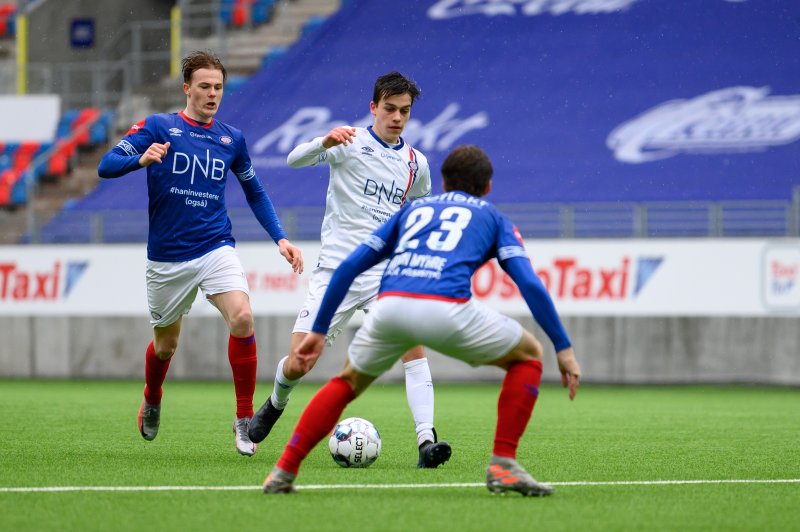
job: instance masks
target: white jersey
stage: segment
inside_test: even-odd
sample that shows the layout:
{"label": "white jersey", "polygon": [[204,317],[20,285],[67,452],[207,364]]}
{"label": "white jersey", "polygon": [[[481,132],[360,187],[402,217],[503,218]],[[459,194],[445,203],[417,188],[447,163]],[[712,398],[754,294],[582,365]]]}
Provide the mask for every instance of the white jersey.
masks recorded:
{"label": "white jersey", "polygon": [[[430,167],[424,155],[410,146],[401,137],[398,144],[391,146],[382,141],[371,129],[358,127],[353,142],[347,145],[339,145],[326,150],[322,145],[323,137],[318,137],[309,142],[297,146],[287,157],[288,166],[296,168],[327,163],[330,167],[330,177],[326,201],[326,208],[321,231],[321,247],[318,267],[335,268],[360,244],[367,240],[371,233],[389,219],[407,201],[430,195],[431,191]],[[381,263],[374,268],[382,272],[385,264]]]}

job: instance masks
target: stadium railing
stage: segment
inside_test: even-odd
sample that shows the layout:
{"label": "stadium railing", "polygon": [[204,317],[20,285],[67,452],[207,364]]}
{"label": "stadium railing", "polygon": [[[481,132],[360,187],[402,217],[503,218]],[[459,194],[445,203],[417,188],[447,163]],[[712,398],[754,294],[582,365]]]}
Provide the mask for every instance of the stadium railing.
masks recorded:
{"label": "stadium railing", "polygon": [[[715,237],[800,237],[800,187],[796,187],[792,201],[753,200],[740,201],[548,204],[527,203],[499,204],[499,208],[513,220],[525,238],[674,238]],[[146,210],[126,210],[88,211],[66,207],[46,224],[34,223],[21,243],[122,243],[145,242],[147,238],[148,215]],[[318,240],[324,205],[307,207],[289,207],[277,209],[288,236],[294,240]],[[236,238],[240,241],[265,241],[268,237],[248,208],[231,208],[229,212]]]}

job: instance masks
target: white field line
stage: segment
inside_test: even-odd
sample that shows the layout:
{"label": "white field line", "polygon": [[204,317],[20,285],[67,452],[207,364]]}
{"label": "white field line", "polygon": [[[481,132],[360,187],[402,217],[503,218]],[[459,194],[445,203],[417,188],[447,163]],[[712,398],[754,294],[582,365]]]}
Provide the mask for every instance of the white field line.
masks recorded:
{"label": "white field line", "polygon": [[[40,493],[63,492],[144,492],[153,491],[157,492],[166,491],[251,491],[260,490],[262,486],[49,486],[51,487],[0,487],[0,493]],[[577,481],[549,482],[553,486],[642,486],[687,485],[740,484],[800,484],[800,479],[712,479],[706,480],[600,481]],[[298,485],[297,490],[328,490],[355,489],[359,490],[394,489],[421,489],[485,487],[485,483],[433,483],[429,484],[340,484],[318,485]]]}

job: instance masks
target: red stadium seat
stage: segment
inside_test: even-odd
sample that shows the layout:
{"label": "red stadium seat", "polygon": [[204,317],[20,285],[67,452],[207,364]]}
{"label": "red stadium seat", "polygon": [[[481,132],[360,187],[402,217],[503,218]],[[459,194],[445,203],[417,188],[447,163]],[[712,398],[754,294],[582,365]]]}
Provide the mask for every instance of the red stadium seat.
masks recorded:
{"label": "red stadium seat", "polygon": [[20,177],[21,173],[13,169],[8,169],[0,173],[0,206],[7,206],[10,202],[10,197],[13,186]]}
{"label": "red stadium seat", "polygon": [[14,155],[15,160],[18,159],[32,159],[41,146],[39,142],[23,142],[16,151]]}
{"label": "red stadium seat", "polygon": [[59,177],[67,174],[69,169],[68,158],[61,149],[52,155],[47,166],[47,174],[53,177]]}
{"label": "red stadium seat", "polygon": [[248,3],[242,0],[237,0],[232,13],[232,22],[234,26],[243,26],[249,23],[250,13],[250,7]]}

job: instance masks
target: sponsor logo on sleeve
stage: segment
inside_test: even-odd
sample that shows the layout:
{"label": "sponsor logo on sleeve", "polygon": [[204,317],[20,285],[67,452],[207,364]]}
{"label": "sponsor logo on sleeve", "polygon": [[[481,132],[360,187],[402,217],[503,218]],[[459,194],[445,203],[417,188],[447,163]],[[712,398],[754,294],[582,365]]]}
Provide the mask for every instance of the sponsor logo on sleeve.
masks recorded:
{"label": "sponsor logo on sleeve", "polygon": [[239,180],[242,181],[247,181],[251,179],[255,176],[255,171],[254,169],[251,165],[246,171],[239,173],[236,174]]}
{"label": "sponsor logo on sleeve", "polygon": [[134,146],[127,140],[123,139],[116,145],[119,147],[129,155],[131,156],[138,155],[138,152]]}
{"label": "sponsor logo on sleeve", "polygon": [[386,244],[382,239],[375,235],[370,235],[363,243],[372,249],[377,252],[381,252]]}

